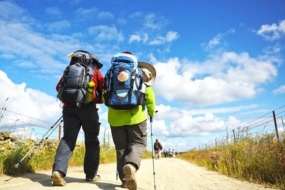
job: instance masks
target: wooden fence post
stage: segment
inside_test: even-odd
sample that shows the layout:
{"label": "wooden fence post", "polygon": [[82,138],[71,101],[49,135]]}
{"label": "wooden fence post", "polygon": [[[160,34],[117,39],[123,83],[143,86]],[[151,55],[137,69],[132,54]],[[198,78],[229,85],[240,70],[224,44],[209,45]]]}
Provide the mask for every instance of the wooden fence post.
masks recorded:
{"label": "wooden fence post", "polygon": [[61,125],[59,125],[58,128],[58,140],[62,139],[61,138]]}
{"label": "wooden fence post", "polygon": [[233,130],[234,143],[236,142],[235,131],[233,128],[232,132]]}
{"label": "wooden fence post", "polygon": [[277,140],[279,141],[279,136],[277,124],[276,120],[275,111],[272,111],[273,115],[273,117],[275,128]]}

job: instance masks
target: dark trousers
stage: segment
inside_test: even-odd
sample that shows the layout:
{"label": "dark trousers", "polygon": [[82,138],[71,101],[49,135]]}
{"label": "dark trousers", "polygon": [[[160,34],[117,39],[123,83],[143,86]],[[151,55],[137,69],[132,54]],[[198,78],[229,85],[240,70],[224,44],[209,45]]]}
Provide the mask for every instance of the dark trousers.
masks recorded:
{"label": "dark trousers", "polygon": [[137,169],[137,171],[140,167],[140,165],[143,153],[145,151],[147,144],[147,125],[146,121],[142,121],[144,122],[134,125],[129,125],[117,127],[111,127],[112,136],[116,151],[117,157],[117,168],[119,175],[120,180],[123,181],[124,179],[123,166],[128,163],[130,163],[134,165]]}
{"label": "dark trousers", "polygon": [[53,166],[53,171],[60,171],[66,176],[67,171],[68,167],[68,163],[71,156],[75,147],[78,134],[82,126],[84,132],[85,138],[85,144],[84,167],[84,171],[86,175],[86,178],[93,178],[97,174],[99,163],[100,149],[100,145],[98,137],[100,129],[99,116],[95,105],[90,104],[88,105],[83,105],[79,108],[75,106],[68,106],[63,109],[63,136],[61,139],[58,147],[56,153]]}

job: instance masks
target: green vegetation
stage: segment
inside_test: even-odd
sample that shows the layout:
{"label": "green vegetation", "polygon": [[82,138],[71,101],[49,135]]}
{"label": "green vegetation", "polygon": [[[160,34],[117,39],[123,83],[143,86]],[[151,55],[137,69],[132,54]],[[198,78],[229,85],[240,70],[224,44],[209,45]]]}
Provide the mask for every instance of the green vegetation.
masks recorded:
{"label": "green vegetation", "polygon": [[225,143],[216,147],[205,150],[194,150],[178,155],[178,158],[182,159],[221,173],[236,178],[266,185],[267,186],[278,188],[285,189],[285,131],[283,133],[278,141],[273,134],[251,137],[244,137],[234,143]]}

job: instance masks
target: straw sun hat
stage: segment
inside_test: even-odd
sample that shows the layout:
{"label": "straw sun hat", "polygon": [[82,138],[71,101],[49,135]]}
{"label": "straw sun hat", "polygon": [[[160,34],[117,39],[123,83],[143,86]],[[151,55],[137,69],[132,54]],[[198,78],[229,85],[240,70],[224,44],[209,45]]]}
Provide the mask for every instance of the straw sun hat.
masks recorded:
{"label": "straw sun hat", "polygon": [[146,85],[150,86],[154,83],[156,76],[156,71],[154,67],[150,64],[146,62],[144,62],[138,61],[138,68],[142,71],[143,75],[143,80]]}

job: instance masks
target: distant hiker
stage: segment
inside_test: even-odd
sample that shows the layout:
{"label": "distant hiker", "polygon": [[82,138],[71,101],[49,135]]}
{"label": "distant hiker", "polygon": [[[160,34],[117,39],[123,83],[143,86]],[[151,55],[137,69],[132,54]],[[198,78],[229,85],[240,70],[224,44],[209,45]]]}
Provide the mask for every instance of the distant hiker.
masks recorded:
{"label": "distant hiker", "polygon": [[137,182],[135,178],[136,172],[139,170],[142,157],[147,145],[147,113],[150,117],[154,117],[155,113],[155,94],[151,86],[154,81],[156,76],[156,72],[153,66],[145,62],[138,62],[137,58],[130,52],[123,52],[113,56],[111,60],[111,67],[107,72],[104,79],[104,83],[103,94],[104,102],[108,108],[108,121],[111,129],[113,141],[115,145],[117,160],[117,168],[122,185],[120,186],[132,190],[137,190]]}
{"label": "distant hiker", "polygon": [[167,156],[167,150],[165,148],[163,152],[164,154],[165,159]]}
{"label": "distant hiker", "polygon": [[97,56],[85,51],[79,50],[69,55],[71,59],[69,66],[65,70],[63,75],[55,88],[58,92],[58,97],[63,103],[63,136],[60,141],[55,155],[51,178],[53,186],[65,186],[66,184],[64,177],[67,175],[68,163],[75,147],[78,134],[82,126],[85,136],[84,172],[86,181],[99,181],[101,177],[97,174],[99,163],[100,148],[98,136],[100,128],[99,117],[96,106],[97,103],[102,103],[101,95],[104,79],[99,70],[102,66]]}
{"label": "distant hiker", "polygon": [[163,148],[159,140],[160,139],[156,139],[155,143],[154,144],[155,158],[156,159],[160,159],[161,157],[161,152]]}
{"label": "distant hiker", "polygon": [[168,157],[172,157],[172,152],[169,147],[168,153]]}
{"label": "distant hiker", "polygon": [[176,153],[174,149],[173,148],[172,153],[172,155],[175,159]]}

